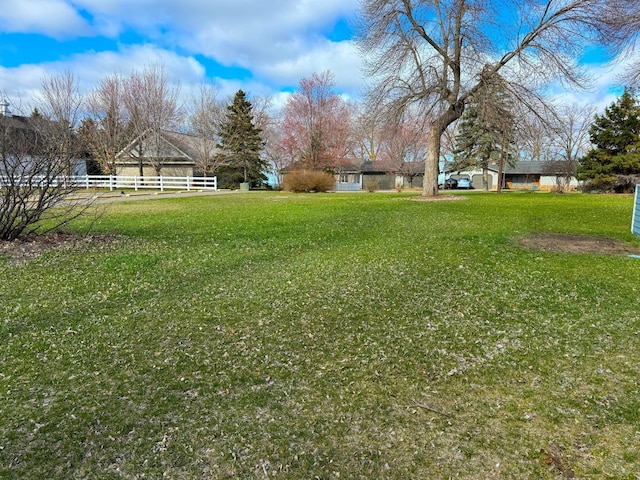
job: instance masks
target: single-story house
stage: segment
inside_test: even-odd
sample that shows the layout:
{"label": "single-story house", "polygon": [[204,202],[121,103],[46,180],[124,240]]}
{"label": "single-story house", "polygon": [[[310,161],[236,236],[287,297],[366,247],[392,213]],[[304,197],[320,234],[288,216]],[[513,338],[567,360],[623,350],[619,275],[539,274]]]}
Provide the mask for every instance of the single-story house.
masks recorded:
{"label": "single-story house", "polygon": [[142,171],[142,176],[158,176],[192,177],[195,175],[201,175],[202,162],[198,160],[204,157],[205,149],[209,148],[209,157],[215,149],[212,143],[196,136],[164,130],[156,131],[148,130],[135,139],[116,155],[116,164],[118,176],[140,176]]}
{"label": "single-story house", "polygon": [[[400,188],[421,188],[423,184],[424,162],[408,162],[400,165],[387,163],[382,161],[367,161],[360,164],[346,162],[338,166],[335,173],[336,181],[336,191],[348,191],[365,190],[371,188],[382,190],[390,190]],[[580,185],[575,178],[575,168],[563,161],[521,161],[513,166],[505,165],[503,169],[503,188],[518,190],[536,190],[547,191],[556,189],[560,182],[564,182],[565,189],[575,189]],[[443,185],[446,178],[450,176],[455,178],[461,175],[468,175],[471,179],[472,187],[479,190],[483,189],[483,172],[478,169],[470,169],[461,171],[456,174],[446,171],[444,163],[440,167],[439,184]],[[497,162],[491,164],[488,169],[488,184],[489,190],[497,190],[499,167]]]}
{"label": "single-story house", "polygon": [[335,190],[340,191],[352,191],[372,189],[379,190],[389,190],[403,188],[422,188],[424,171],[424,162],[407,162],[399,165],[381,161],[366,161],[360,164],[346,162],[338,166],[335,173],[336,181]]}
{"label": "single-story house", "polygon": [[[517,190],[536,190],[547,191],[557,189],[559,182],[564,182],[564,187],[574,191],[580,185],[575,177],[575,167],[563,161],[521,161],[513,166],[505,165],[503,169],[503,188]],[[488,190],[497,190],[498,183],[499,167],[498,162],[493,162],[488,169]],[[472,185],[473,189],[483,189],[483,172],[475,168],[458,172],[471,176]],[[451,175],[455,178],[458,175]]]}

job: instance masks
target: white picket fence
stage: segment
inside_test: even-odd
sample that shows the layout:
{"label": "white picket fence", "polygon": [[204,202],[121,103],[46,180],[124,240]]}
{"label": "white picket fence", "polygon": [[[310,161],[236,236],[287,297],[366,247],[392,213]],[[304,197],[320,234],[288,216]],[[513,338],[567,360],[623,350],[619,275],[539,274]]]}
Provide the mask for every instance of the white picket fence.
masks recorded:
{"label": "white picket fence", "polygon": [[[199,177],[135,176],[95,175],[80,175],[78,176],[71,176],[59,177],[53,180],[45,182],[40,182],[40,184],[52,186],[63,185],[79,188],[107,188],[111,191],[118,189],[133,189],[137,191],[141,189],[153,189],[162,191],[169,190],[184,190],[188,191],[195,190],[217,190],[217,177]],[[9,182],[8,178],[0,176],[0,187],[10,183],[16,185],[21,182],[18,181]],[[31,185],[39,184],[36,178],[32,177],[28,180]]]}

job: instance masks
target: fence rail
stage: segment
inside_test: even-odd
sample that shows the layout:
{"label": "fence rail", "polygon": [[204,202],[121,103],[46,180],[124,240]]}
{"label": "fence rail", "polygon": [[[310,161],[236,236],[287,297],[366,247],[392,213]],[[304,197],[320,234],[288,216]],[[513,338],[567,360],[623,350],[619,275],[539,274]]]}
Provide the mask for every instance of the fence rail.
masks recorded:
{"label": "fence rail", "polygon": [[0,187],[11,184],[18,186],[22,184],[52,186],[66,185],[77,188],[107,188],[111,191],[118,189],[154,189],[162,191],[174,189],[191,191],[192,190],[217,190],[217,177],[180,177],[158,176],[142,176],[86,175],[78,176],[65,176],[47,180],[44,176],[40,179],[33,177],[29,177],[23,182],[19,179],[12,179],[0,175]]}

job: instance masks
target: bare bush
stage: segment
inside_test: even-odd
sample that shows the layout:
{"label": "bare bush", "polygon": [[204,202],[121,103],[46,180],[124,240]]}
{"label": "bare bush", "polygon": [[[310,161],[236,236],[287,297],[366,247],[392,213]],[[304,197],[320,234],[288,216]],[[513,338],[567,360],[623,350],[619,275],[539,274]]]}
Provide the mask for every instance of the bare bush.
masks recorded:
{"label": "bare bush", "polygon": [[50,231],[63,225],[85,212],[90,203],[83,200],[71,200],[70,195],[75,189],[69,178],[77,162],[80,145],[75,130],[81,98],[72,75],[66,74],[56,77],[49,77],[43,81],[43,92],[38,110],[45,114],[30,117],[14,116],[0,116],[0,240],[14,240],[20,236],[36,232]]}
{"label": "bare bush", "polygon": [[68,196],[76,189],[68,180],[67,174],[70,167],[69,149],[60,140],[59,126],[46,119],[29,119],[10,117],[0,117],[0,240],[14,240],[20,236],[36,232],[42,232],[60,227],[84,212],[88,205],[85,201],[71,201]]}
{"label": "bare bush", "polygon": [[305,170],[291,172],[285,175],[283,181],[283,186],[284,190],[298,193],[311,192],[326,192],[334,188],[335,184],[335,178],[330,174],[326,172]]}
{"label": "bare bush", "polygon": [[379,190],[380,188],[380,179],[374,176],[366,176],[363,181],[364,187],[368,192],[373,193]]}

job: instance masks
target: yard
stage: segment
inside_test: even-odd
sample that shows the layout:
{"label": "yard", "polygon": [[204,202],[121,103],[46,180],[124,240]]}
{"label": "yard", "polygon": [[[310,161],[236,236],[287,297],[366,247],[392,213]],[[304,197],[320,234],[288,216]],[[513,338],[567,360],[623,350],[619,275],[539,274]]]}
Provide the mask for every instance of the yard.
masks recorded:
{"label": "yard", "polygon": [[[535,193],[463,194],[464,201],[417,202],[408,194],[377,193],[300,195],[254,193],[109,203],[97,221],[74,223],[75,232],[91,231],[93,238],[22,260],[0,256],[0,477],[24,479],[115,478],[322,478],[399,479],[422,478],[640,478],[640,259],[627,256],[640,250],[640,241],[629,233],[633,197]],[[561,249],[581,242],[586,235],[597,249]]]}

